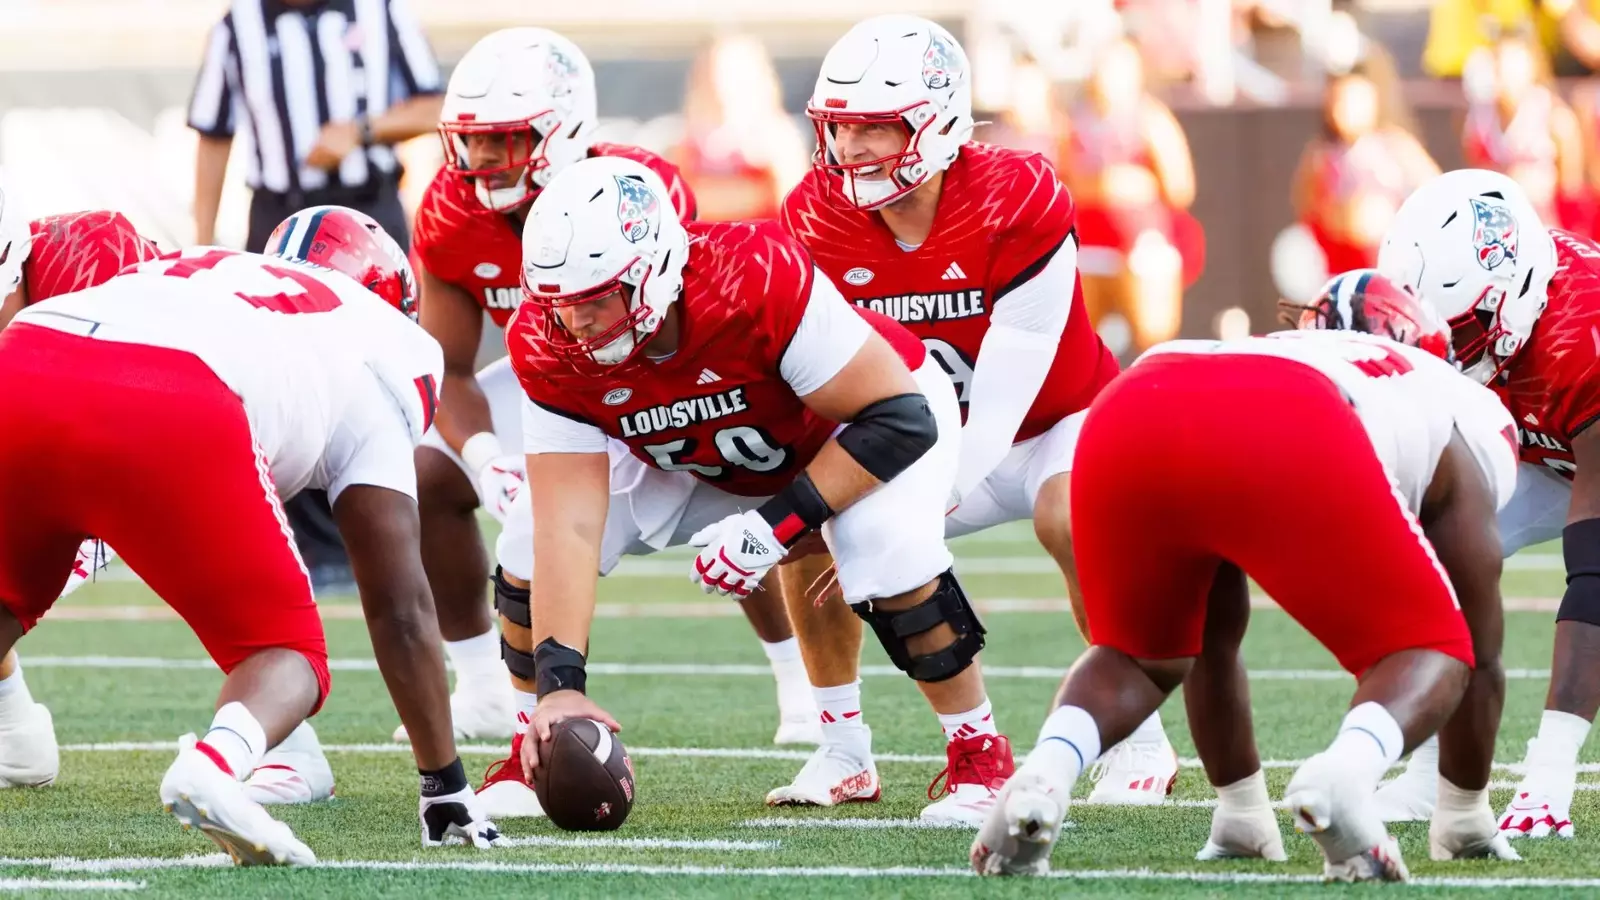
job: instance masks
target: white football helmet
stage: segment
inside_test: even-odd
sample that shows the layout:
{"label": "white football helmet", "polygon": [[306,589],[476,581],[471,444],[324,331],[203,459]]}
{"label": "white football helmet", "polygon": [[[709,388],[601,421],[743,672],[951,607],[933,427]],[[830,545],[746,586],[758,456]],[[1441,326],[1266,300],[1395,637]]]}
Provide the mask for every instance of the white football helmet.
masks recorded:
{"label": "white football helmet", "polygon": [[0,169],[0,298],[7,296],[20,285],[23,275],[23,266],[29,254],[32,241],[30,222],[13,192],[9,189],[4,171]]}
{"label": "white football helmet", "polygon": [[1442,173],[1413,192],[1400,207],[1379,250],[1378,269],[1432,306],[1450,323],[1455,355],[1464,372],[1487,384],[1525,344],[1547,301],[1547,288],[1556,266],[1554,241],[1521,187],[1508,176],[1488,170],[1464,169]]}
{"label": "white football helmet", "polygon": [[[873,17],[857,24],[828,51],[806,110],[816,129],[819,145],[813,162],[830,197],[836,188],[849,205],[863,209],[877,209],[906,195],[951,165],[974,131],[970,67],[966,53],[950,33],[937,24],[917,16],[892,14]],[[833,136],[839,124],[893,124],[905,129],[907,139],[902,151],[876,159],[840,160]]]}
{"label": "white football helmet", "polygon": [[[478,200],[490,210],[506,211],[521,205],[565,167],[587,156],[597,119],[597,99],[593,69],[583,52],[569,39],[544,28],[520,27],[496,31],[478,41],[458,63],[449,80],[439,127],[447,166],[458,174],[473,179]],[[467,135],[498,135],[506,144],[508,161],[497,167],[475,170],[469,165]],[[512,171],[518,175],[509,186],[493,187],[490,176]],[[515,139],[521,135],[526,142],[526,155],[520,154]]]}
{"label": "white football helmet", "polygon": [[[643,164],[625,158],[597,157],[580,161],[564,169],[536,196],[523,231],[523,285],[526,303],[543,309],[542,334],[552,350],[572,358],[613,366],[630,360],[659,328],[683,288],[683,270],[688,258],[689,237],[660,177]],[[600,298],[622,288],[628,312],[599,334],[585,339],[564,328],[554,311]]]}

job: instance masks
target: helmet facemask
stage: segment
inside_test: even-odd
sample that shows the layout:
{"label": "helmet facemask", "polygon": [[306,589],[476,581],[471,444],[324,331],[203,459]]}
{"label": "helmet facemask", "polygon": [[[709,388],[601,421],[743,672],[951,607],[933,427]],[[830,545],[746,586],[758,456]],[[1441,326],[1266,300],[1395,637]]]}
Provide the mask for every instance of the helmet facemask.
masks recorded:
{"label": "helmet facemask", "polygon": [[[821,174],[824,193],[828,199],[859,209],[879,209],[905,196],[930,179],[937,170],[923,159],[921,151],[922,139],[940,119],[932,102],[923,101],[905,108],[883,113],[851,113],[837,109],[809,107],[807,111],[817,133],[817,146],[812,163]],[[842,161],[836,142],[837,129],[841,125],[866,125],[881,124],[897,127],[903,132],[905,140],[900,150],[874,159],[852,162]],[[951,119],[943,123],[941,131],[947,133],[957,124]],[[883,172],[883,178],[863,178]]]}
{"label": "helmet facemask", "polygon": [[[528,120],[520,122],[481,123],[472,121],[446,121],[439,126],[447,169],[470,182],[479,201],[486,209],[497,212],[509,212],[529,202],[535,194],[555,174],[548,153],[551,135],[558,133],[564,126],[555,110],[547,110]],[[486,136],[503,142],[503,164],[481,167],[472,166],[469,150],[469,136]],[[494,186],[503,173],[513,173],[514,177],[499,187]]]}

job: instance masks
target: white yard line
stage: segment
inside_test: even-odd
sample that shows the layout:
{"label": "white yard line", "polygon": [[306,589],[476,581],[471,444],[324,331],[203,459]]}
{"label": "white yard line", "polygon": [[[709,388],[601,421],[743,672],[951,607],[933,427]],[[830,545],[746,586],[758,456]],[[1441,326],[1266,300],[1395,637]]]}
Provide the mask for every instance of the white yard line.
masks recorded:
{"label": "white yard line", "polygon": [[596,837],[592,838],[581,837],[573,838],[541,835],[503,839],[505,847],[586,848],[641,849],[705,850],[714,851],[775,851],[781,847],[781,842],[776,840],[752,841],[730,840]]}
{"label": "white yard line", "polygon": [[[827,867],[788,866],[748,867],[693,865],[653,865],[614,863],[518,863],[483,860],[467,861],[390,861],[348,860],[320,862],[309,868],[399,872],[462,872],[492,874],[569,874],[674,876],[712,878],[802,878],[806,879],[951,878],[975,877],[970,869],[961,866]],[[1195,882],[1221,884],[1317,884],[1323,879],[1317,874],[1283,874],[1218,871],[1127,869],[1081,870],[1055,870],[1046,877],[1054,880]],[[58,872],[130,872],[191,867],[204,868],[228,865],[227,856],[217,854],[176,858],[141,857],[106,859],[57,858],[42,860],[0,859],[0,867],[42,866]],[[1425,877],[1411,880],[1412,886],[1499,890],[1527,887],[1569,889],[1600,888],[1600,878],[1482,877]]]}
{"label": "white yard line", "polygon": [[736,824],[739,828],[881,830],[900,829],[930,830],[973,829],[960,823],[944,822],[931,822],[919,819],[903,818],[826,818],[770,817],[744,820]]}
{"label": "white yard line", "polygon": [[147,885],[143,882],[104,879],[88,880],[20,879],[0,878],[0,892],[77,891],[135,891],[144,889]]}

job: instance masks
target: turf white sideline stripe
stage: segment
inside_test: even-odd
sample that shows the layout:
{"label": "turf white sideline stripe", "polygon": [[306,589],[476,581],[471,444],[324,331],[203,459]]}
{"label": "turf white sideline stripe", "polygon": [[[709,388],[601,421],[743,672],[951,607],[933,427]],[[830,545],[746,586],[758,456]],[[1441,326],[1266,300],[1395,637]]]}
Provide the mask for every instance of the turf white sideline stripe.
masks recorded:
{"label": "turf white sideline stripe", "polygon": [[[749,867],[679,865],[514,863],[486,861],[347,861],[321,861],[308,868],[408,872],[442,871],[517,874],[673,875],[694,877],[865,878],[923,877],[976,877],[967,867],[803,867],[795,866]],[[1277,874],[1213,871],[1159,871],[1141,869],[1077,870],[1055,870],[1045,877],[1062,880],[1126,880],[1247,884],[1318,884],[1323,880],[1319,874]],[[139,871],[183,867],[211,867],[228,865],[228,858],[221,854],[176,858],[155,858],[19,860],[0,859],[0,866],[45,865],[56,871]],[[1421,877],[1408,882],[1413,886],[1480,889],[1535,888],[1600,888],[1600,878],[1480,877]]]}
{"label": "turf white sideline stripe", "polygon": [[[621,676],[745,677],[773,677],[770,664],[598,663],[586,666],[591,673]],[[58,668],[216,670],[215,664],[208,659],[144,657],[83,656],[23,656],[26,667]],[[1255,669],[1248,672],[1252,681],[1349,681],[1351,676],[1340,669]],[[1066,668],[1048,666],[994,666],[983,669],[986,678],[1057,681],[1065,675]],[[377,671],[376,661],[369,659],[329,659],[329,669],[335,671]],[[1544,680],[1550,677],[1549,669],[1506,669],[1507,680]],[[892,666],[868,665],[860,668],[861,676],[903,678],[904,674]]]}
{"label": "turf white sideline stripe", "polygon": [[0,877],[0,892],[11,891],[135,891],[146,888],[146,882],[101,879],[94,880],[8,879]]}
{"label": "turf white sideline stripe", "polygon": [[503,847],[546,847],[579,848],[704,850],[731,851],[770,851],[779,849],[782,842],[775,840],[751,841],[705,839],[617,838],[611,837],[589,838],[567,838],[541,835],[515,838],[503,838]]}
{"label": "turf white sideline stripe", "polygon": [[930,829],[939,830],[960,829],[973,830],[970,826],[952,822],[932,822],[920,819],[906,818],[805,818],[771,817],[750,819],[737,823],[739,828],[798,829],[849,829],[872,830],[897,829]]}

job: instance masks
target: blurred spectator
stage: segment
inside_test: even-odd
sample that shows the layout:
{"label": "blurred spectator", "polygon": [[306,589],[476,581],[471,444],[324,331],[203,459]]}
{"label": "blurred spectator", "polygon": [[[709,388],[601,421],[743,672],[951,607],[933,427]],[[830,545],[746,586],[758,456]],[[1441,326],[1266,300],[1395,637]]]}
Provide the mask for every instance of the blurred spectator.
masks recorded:
{"label": "blurred spectator", "polygon": [[1574,113],[1555,92],[1546,55],[1527,28],[1502,32],[1490,47],[1478,49],[1466,65],[1463,80],[1469,103],[1463,135],[1464,158],[1469,166],[1493,169],[1513,177],[1526,191],[1546,223],[1563,226],[1584,215],[1579,209],[1584,180],[1581,137]]}
{"label": "blurred spectator", "polygon": [[1557,65],[1557,74],[1561,75],[1600,72],[1600,0],[1544,0],[1543,7],[1548,14],[1558,17],[1559,31],[1563,52],[1561,61],[1567,65]]}
{"label": "blurred spectator", "polygon": [[1423,55],[1423,69],[1435,77],[1461,77],[1472,52],[1491,46],[1499,35],[1509,30],[1533,28],[1538,45],[1548,54],[1555,55],[1561,47],[1560,11],[1572,0],[1434,0],[1431,10],[1427,37]]}
{"label": "blurred spectator", "polygon": [[1411,190],[1440,170],[1413,133],[1413,125],[1401,94],[1401,85],[1391,58],[1380,48],[1370,44],[1359,51],[1362,58],[1334,73],[1324,88],[1321,132],[1306,145],[1295,176],[1292,198],[1298,221],[1309,230],[1325,259],[1317,283],[1336,273],[1375,265],[1379,245],[1397,209]]}
{"label": "blurred spectator", "polygon": [[1082,282],[1089,315],[1116,352],[1136,351],[1176,336],[1181,323],[1183,287],[1197,274],[1203,242],[1196,221],[1186,213],[1196,193],[1193,163],[1183,130],[1168,108],[1146,90],[1141,58],[1134,44],[1124,39],[1107,45],[1078,103],[1069,110],[1059,169],[1077,204]]}
{"label": "blurred spectator", "polygon": [[684,130],[680,141],[665,154],[679,167],[697,197],[699,218],[711,222],[775,217],[785,193],[806,174],[812,142],[803,138],[800,129],[783,108],[780,84],[767,50],[757,38],[742,33],[719,36],[697,57],[690,70],[684,108]]}
{"label": "blurred spectator", "polygon": [[1055,94],[1055,85],[1042,67],[1030,60],[1014,65],[1007,80],[1008,96],[992,122],[983,124],[980,140],[1013,148],[1041,153],[1053,161],[1058,156],[1064,121]]}

